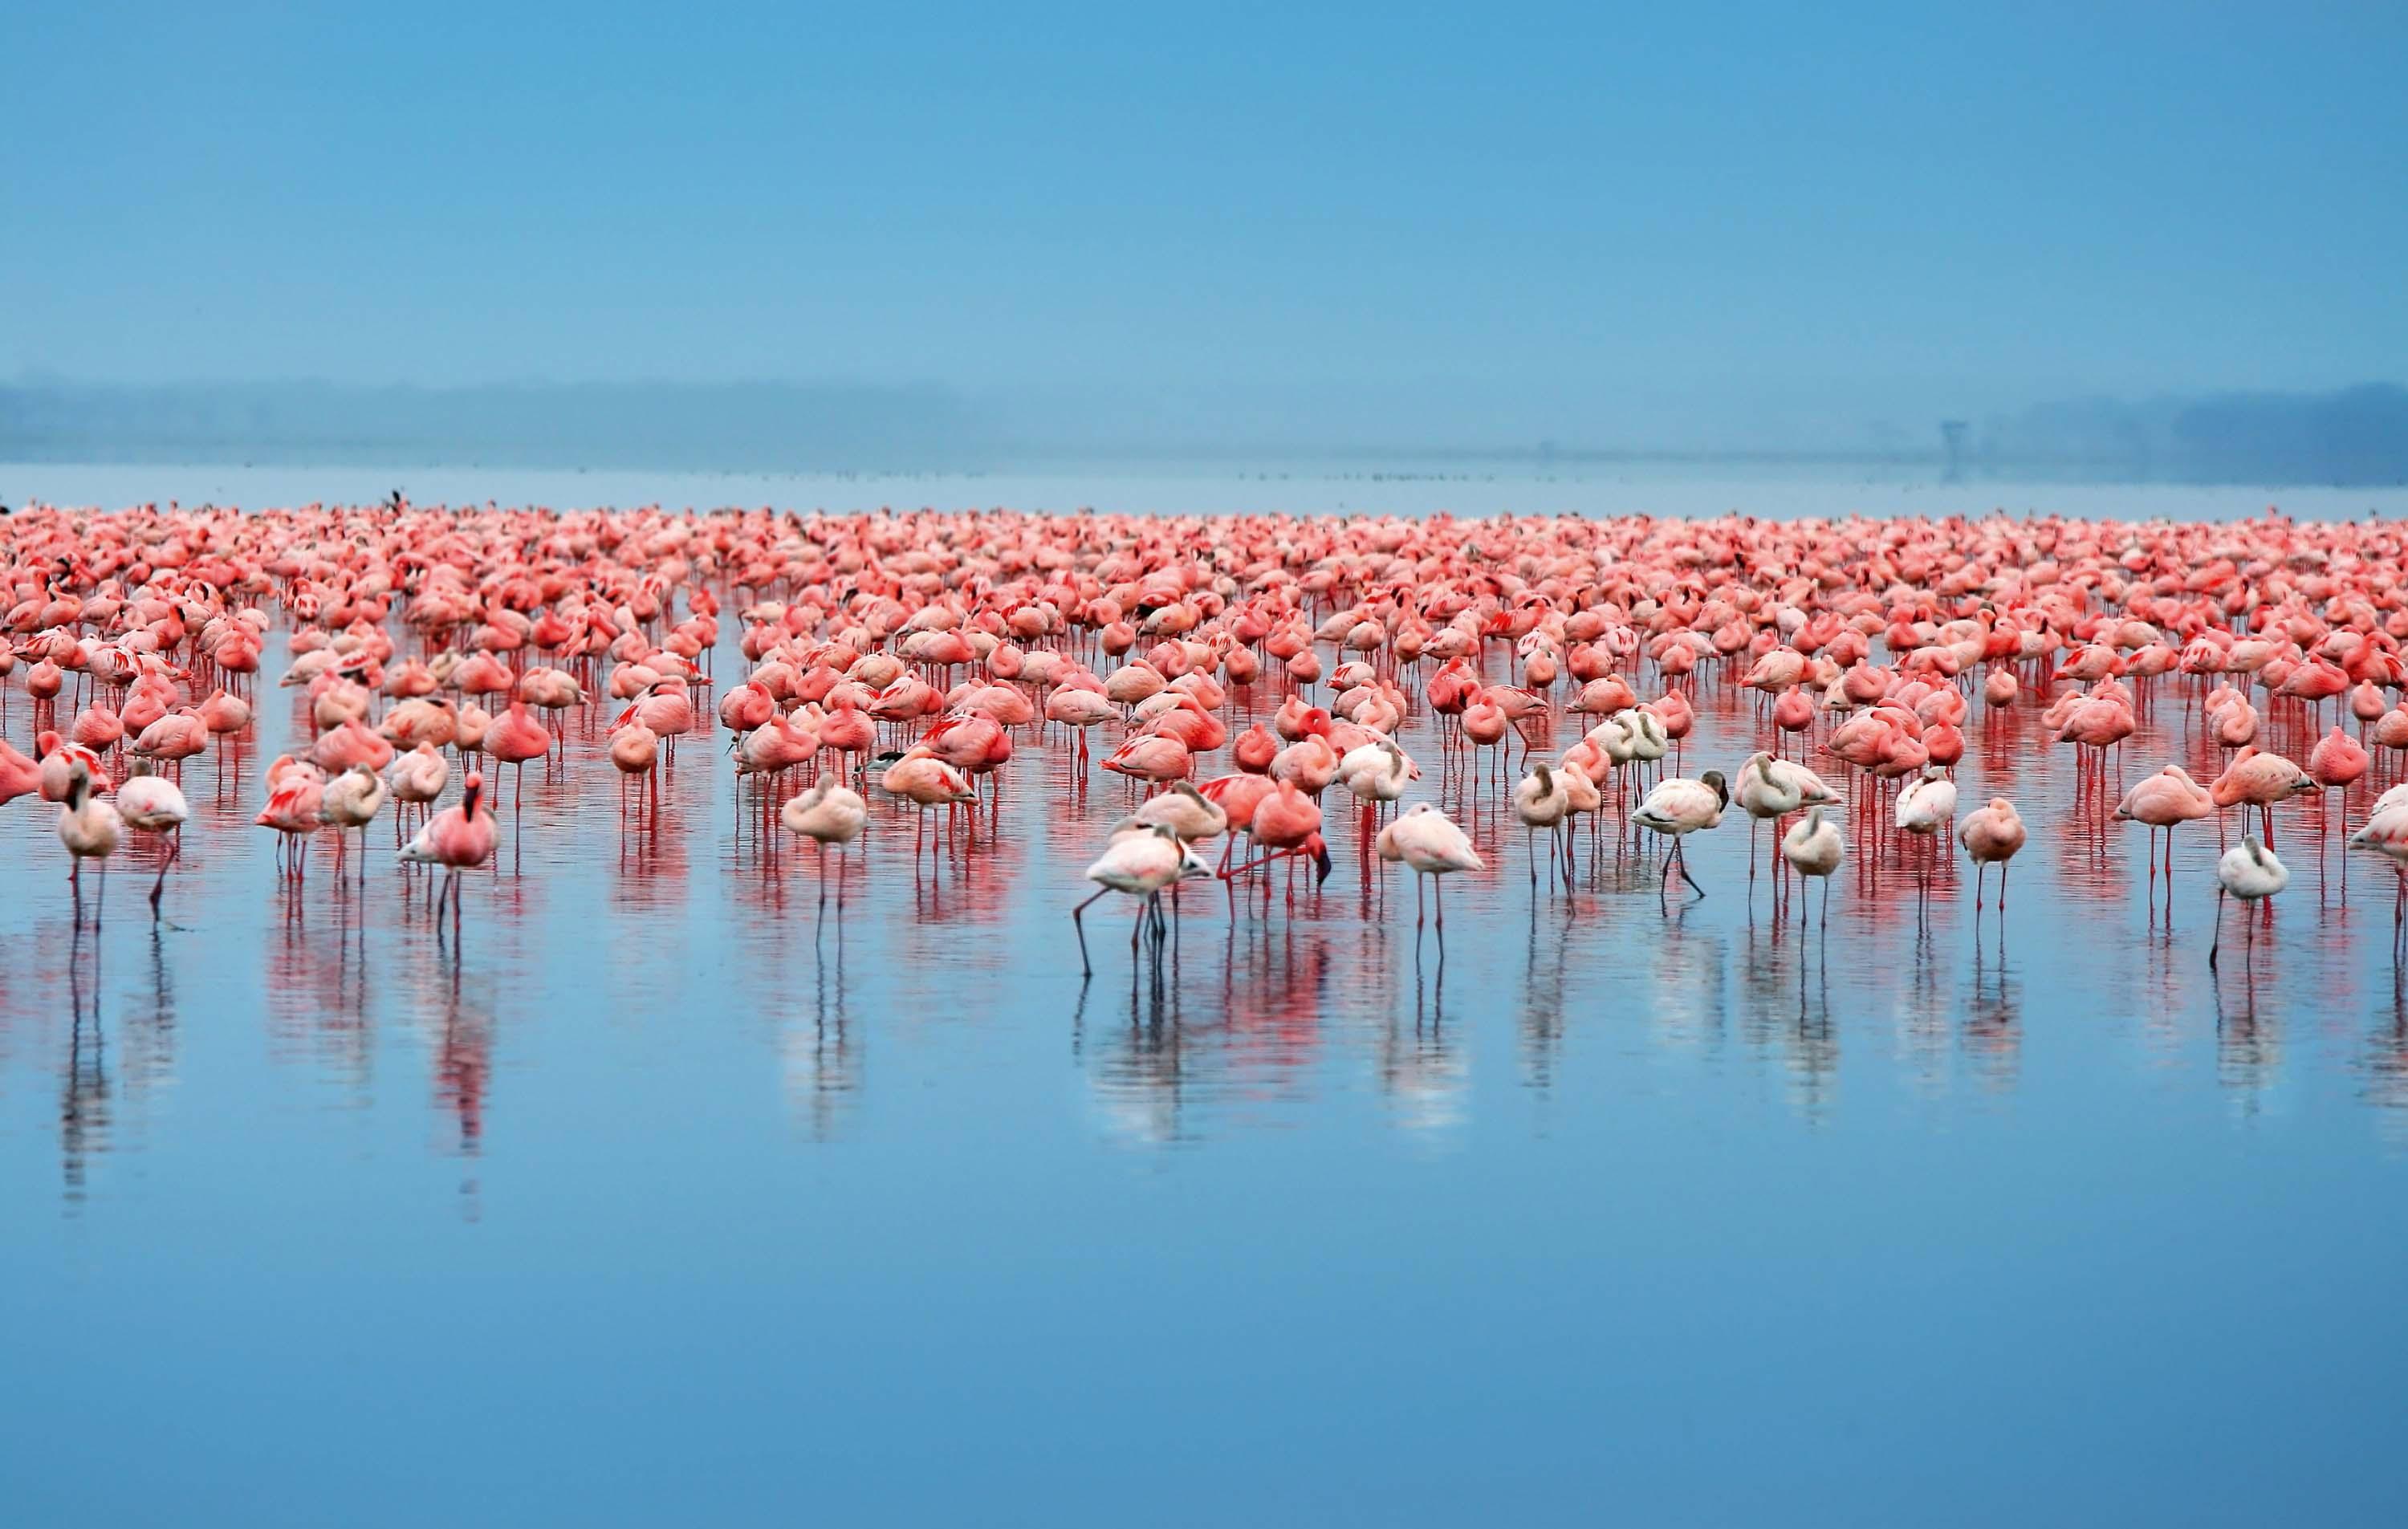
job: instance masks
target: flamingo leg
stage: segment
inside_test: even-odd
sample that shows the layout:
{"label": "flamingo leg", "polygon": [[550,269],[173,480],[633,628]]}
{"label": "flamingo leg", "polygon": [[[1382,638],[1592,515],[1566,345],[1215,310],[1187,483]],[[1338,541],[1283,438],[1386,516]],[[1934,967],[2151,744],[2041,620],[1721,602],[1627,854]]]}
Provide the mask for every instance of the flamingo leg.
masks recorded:
{"label": "flamingo leg", "polygon": [[1705,895],[1705,891],[1687,871],[1682,838],[1675,837],[1673,858],[1678,865],[1684,881],[1701,898]]}
{"label": "flamingo leg", "polygon": [[149,900],[153,911],[154,922],[158,919],[165,879],[167,870],[180,855],[180,833],[170,843],[168,852],[163,859],[158,877],[150,893]]}
{"label": "flamingo leg", "polygon": [[1083,936],[1082,915],[1085,908],[1100,898],[1111,889],[1103,888],[1075,906],[1072,911],[1074,925],[1082,953],[1082,977],[1092,976],[1092,967]]}

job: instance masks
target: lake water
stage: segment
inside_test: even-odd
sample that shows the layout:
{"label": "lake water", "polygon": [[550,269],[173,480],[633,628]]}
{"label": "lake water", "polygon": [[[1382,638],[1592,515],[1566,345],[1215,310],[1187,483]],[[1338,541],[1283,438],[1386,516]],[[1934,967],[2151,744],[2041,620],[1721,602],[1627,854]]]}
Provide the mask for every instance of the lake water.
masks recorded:
{"label": "lake water", "polygon": [[[1744,818],[1691,842],[1704,899],[1667,915],[1642,848],[1583,841],[1574,891],[1530,885],[1525,843],[1488,794],[1443,786],[1492,863],[1448,888],[1445,943],[1416,935],[1406,878],[1366,886],[1354,816],[1332,806],[1333,876],[1233,917],[1216,888],[1188,888],[1171,950],[1133,963],[1117,898],[1089,915],[1097,975],[1082,984],[1067,911],[1126,785],[1099,772],[1082,791],[1058,747],[1024,741],[995,820],[957,830],[914,877],[911,821],[882,801],[823,930],[814,860],[764,836],[716,741],[688,740],[652,822],[629,827],[589,715],[566,765],[529,770],[494,872],[467,879],[463,948],[442,948],[380,823],[364,887],[341,891],[322,849],[301,886],[280,879],[259,808],[261,766],[295,738],[294,692],[266,689],[252,738],[185,768],[196,812],[155,928],[144,905],[151,849],[120,854],[100,938],[77,940],[49,808],[23,799],[0,811],[0,1196],[10,1221],[0,1249],[0,1514],[10,1523],[1439,1522],[2391,1522],[2399,1513],[2388,1452],[2408,1398],[2408,993],[2392,960],[2390,873],[2338,846],[2369,793],[2278,808],[2277,842],[2296,879],[2255,935],[2230,914],[2220,981],[2207,968],[2216,825],[2180,836],[2171,892],[2028,707],[1969,724],[1964,802],[2010,793],[2032,824],[2003,918],[1954,865],[1927,879],[1859,819],[1824,930],[1775,919],[1769,877],[1749,896]],[[2191,693],[2161,683],[2120,767],[2127,780],[2172,758],[2212,771]],[[1685,764],[1732,766],[1770,729],[1749,694],[1708,684]],[[42,470],[6,469],[7,493],[103,500],[175,492],[119,468],[101,489],[40,488]],[[498,498],[681,498],[540,486],[489,473]],[[1436,733],[1417,720],[1404,736],[1441,793]],[[32,708],[16,687],[0,728],[27,748]],[[2279,711],[2279,741],[2304,757],[2305,717]],[[183,498],[237,497],[199,468]]]}
{"label": "lake water", "polygon": [[1165,513],[1627,514],[1709,516],[1736,512],[1772,517],[2057,513],[2091,517],[2223,520],[2259,514],[2272,505],[2301,520],[2408,515],[2408,488],[1988,479],[1944,483],[1914,467],[1561,463],[1396,460],[1340,463],[1150,463],[1017,466],[985,473],[666,472],[482,467],[154,465],[0,463],[0,503],[117,507],[144,502],[221,503],[252,507],[378,502],[399,489],[417,504],[589,506],[756,507],[847,512],[887,507]]}

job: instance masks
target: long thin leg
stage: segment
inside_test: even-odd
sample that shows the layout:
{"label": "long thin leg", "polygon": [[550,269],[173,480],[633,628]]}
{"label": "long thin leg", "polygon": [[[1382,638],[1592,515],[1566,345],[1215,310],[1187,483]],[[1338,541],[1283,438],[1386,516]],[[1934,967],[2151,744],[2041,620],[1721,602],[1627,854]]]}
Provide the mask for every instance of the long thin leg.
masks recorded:
{"label": "long thin leg", "polygon": [[1679,866],[1684,880],[1701,899],[1705,894],[1704,889],[1695,881],[1685,866],[1685,856],[1683,850],[1683,840],[1677,836],[1674,843],[1674,858]]}
{"label": "long thin leg", "polygon": [[160,915],[160,908],[165,879],[168,869],[180,855],[180,833],[170,843],[168,852],[163,859],[159,874],[149,899],[156,922]]}
{"label": "long thin leg", "polygon": [[2212,970],[2216,967],[2220,944],[2220,936],[2224,907],[2227,894],[2225,889],[2219,884],[2215,928],[2212,936],[2209,962]]}
{"label": "long thin leg", "polygon": [[1082,977],[1092,975],[1092,967],[1083,936],[1082,915],[1085,908],[1104,895],[1111,888],[1100,888],[1097,892],[1075,906],[1073,911],[1074,928],[1077,932],[1082,964]]}

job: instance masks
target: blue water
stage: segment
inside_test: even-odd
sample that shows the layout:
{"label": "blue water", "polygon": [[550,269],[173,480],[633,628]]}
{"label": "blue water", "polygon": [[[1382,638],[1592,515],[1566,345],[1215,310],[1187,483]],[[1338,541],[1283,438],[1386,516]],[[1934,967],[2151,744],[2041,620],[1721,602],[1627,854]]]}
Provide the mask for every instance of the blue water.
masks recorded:
{"label": "blue water", "polygon": [[[2172,903],[2028,712],[1970,728],[1965,805],[2005,789],[2033,825],[2003,920],[1952,869],[1925,887],[1894,848],[1854,836],[1826,931],[1774,922],[1768,880],[1748,896],[1744,819],[1692,842],[1704,900],[1668,916],[1641,850],[1583,842],[1577,893],[1531,889],[1520,832],[1475,815],[1493,870],[1448,889],[1445,946],[1414,936],[1411,885],[1363,888],[1352,815],[1333,808],[1331,881],[1233,920],[1216,890],[1190,889],[1173,953],[1133,966],[1121,907],[1090,915],[1097,976],[1082,987],[1067,911],[1124,787],[1104,776],[1078,795],[1056,748],[1025,740],[999,814],[913,878],[910,821],[884,805],[822,929],[812,858],[758,837],[758,806],[699,738],[679,755],[655,829],[630,831],[588,717],[568,767],[534,771],[498,872],[469,879],[463,950],[443,950],[380,823],[364,892],[340,893],[322,848],[300,888],[280,882],[258,809],[261,767],[293,738],[292,692],[265,690],[255,738],[185,773],[197,813],[155,931],[142,904],[152,850],[119,857],[100,940],[76,940],[48,807],[0,808],[10,895],[0,906],[0,1521],[23,1524],[862,1522],[2392,1522],[2408,1350],[2408,1001],[2392,963],[2390,875],[2318,839],[2315,802],[2279,811],[2295,882],[2254,936],[2231,914],[2220,983],[2206,968],[2215,824],[2179,840]],[[1753,699],[1710,688],[1687,761],[1733,766],[1762,731]],[[2122,771],[2208,759],[2179,692],[2164,688]],[[0,728],[24,747],[32,714],[15,689]],[[1440,785],[1434,733],[1406,736]]]}

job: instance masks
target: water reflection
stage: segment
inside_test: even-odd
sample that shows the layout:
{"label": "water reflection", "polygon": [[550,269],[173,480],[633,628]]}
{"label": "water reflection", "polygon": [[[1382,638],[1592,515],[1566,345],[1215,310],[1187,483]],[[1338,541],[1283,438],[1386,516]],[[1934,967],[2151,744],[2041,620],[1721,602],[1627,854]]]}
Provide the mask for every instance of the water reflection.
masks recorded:
{"label": "water reflection", "polygon": [[2023,1036],[2022,985],[2007,956],[2005,920],[1996,920],[1996,945],[1986,950],[1978,935],[1973,946],[1970,996],[1966,1007],[1965,1045],[1977,1078],[1987,1087],[2002,1091],[2013,1088],[2019,1079]]}
{"label": "water reflection", "polygon": [[61,1081],[59,1133],[62,1178],[65,1198],[71,1203],[82,1201],[87,1192],[90,1157],[108,1149],[111,1117],[111,1093],[108,1069],[107,1038],[100,1010],[100,990],[97,969],[87,975],[81,959],[71,959],[69,968],[70,1023]]}
{"label": "water reflection", "polygon": [[[2112,818],[2120,781],[2166,758],[2210,776],[2223,764],[2188,688],[2160,680],[2136,736],[2100,769],[2044,741],[2035,674],[2028,704],[1971,722],[1983,743],[1959,770],[1962,800],[2012,794],[2033,830],[2005,904],[1975,908],[1962,862],[1894,830],[1892,787],[1849,780],[1843,869],[1811,898],[1737,820],[1687,844],[1705,897],[1658,910],[1663,852],[1612,819],[1585,827],[1555,875],[1501,801],[1502,753],[1453,748],[1430,716],[1412,717],[1401,736],[1492,864],[1488,875],[1449,879],[1447,928],[1413,926],[1415,888],[1371,858],[1357,810],[1330,797],[1331,879],[1183,887],[1159,943],[1130,952],[1113,898],[1089,917],[1097,974],[1081,990],[1067,913],[1104,825],[1135,798],[1128,781],[1081,771],[1062,738],[1027,736],[1002,791],[972,810],[920,815],[876,793],[867,843],[823,864],[773,827],[793,779],[737,782],[712,739],[695,737],[633,796],[591,746],[509,783],[502,864],[464,880],[460,946],[437,938],[435,876],[396,867],[380,838],[350,880],[313,845],[298,875],[279,876],[273,836],[252,828],[262,760],[288,750],[305,722],[300,699],[261,705],[252,729],[191,769],[194,818],[156,925],[122,889],[96,933],[46,870],[0,921],[12,979],[0,993],[0,1072],[40,1070],[70,1194],[91,1193],[102,1162],[144,1141],[145,1101],[207,1051],[210,1084],[267,1106],[325,1098],[352,1112],[426,1111],[423,1136],[475,1178],[513,1103],[494,1086],[506,1046],[538,1098],[557,1088],[640,1093],[666,1067],[781,1085],[797,1138],[828,1141],[857,1128],[864,1101],[970,1066],[1002,1073],[986,1108],[1045,1108],[1018,1067],[1058,1053],[1065,1023],[1102,1135],[1168,1144],[1315,1122],[1353,1090],[1372,1089],[1391,1127],[1423,1133],[1526,1107],[1569,1122],[1638,1079],[1769,1078],[1808,1123],[1892,1093],[1934,1099],[2026,1090],[2028,1028],[2086,1067],[2124,1068],[2135,1053],[2172,1087],[2219,1086],[2246,1116],[2300,1077],[2340,1076],[2350,1097],[2395,1121],[2408,1093],[2399,987],[2378,880],[2351,889],[2338,826],[2361,815],[2393,760],[2334,803],[2287,803],[2275,816],[2296,879],[2272,907],[2229,914],[2222,972],[2204,966],[2222,823],[2191,824],[2157,858],[2143,829]],[[1780,742],[1754,694],[1701,674],[1682,769]],[[55,867],[48,817],[27,802],[0,814],[0,853]],[[2305,711],[2286,700],[2267,707],[2268,738],[2305,749]],[[1233,731],[1268,717],[1278,696],[1265,690],[1231,698]],[[2364,1036],[2310,1027],[2336,1006],[2376,1014]],[[717,672],[738,668],[730,622]]]}
{"label": "water reflection", "polygon": [[782,1046],[788,1102],[813,1140],[833,1140],[841,1130],[852,1096],[860,1086],[862,1060],[856,1049],[853,1021],[849,1011],[839,930],[834,956],[814,963],[811,999],[808,1013],[787,1020]]}
{"label": "water reflection", "polygon": [[2387,1113],[2386,1128],[2395,1140],[2408,1140],[2408,972],[2394,969],[2385,1007],[2378,1013],[2369,1034],[2363,1064],[2366,1097]]}
{"label": "water reflection", "polygon": [[1752,925],[1741,950],[1741,1034],[1751,1054],[1770,1059],[1785,1069],[1791,1098],[1801,1115],[1812,1122],[1824,1119],[1834,1101],[1840,1059],[1840,1028],[1833,1014],[1830,987],[1830,950],[1828,933],[1811,929],[1802,936],[1785,922],[1776,920],[1760,932]]}

